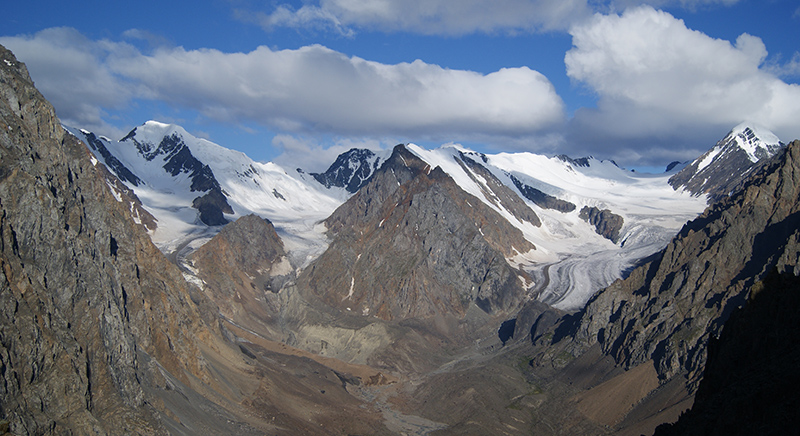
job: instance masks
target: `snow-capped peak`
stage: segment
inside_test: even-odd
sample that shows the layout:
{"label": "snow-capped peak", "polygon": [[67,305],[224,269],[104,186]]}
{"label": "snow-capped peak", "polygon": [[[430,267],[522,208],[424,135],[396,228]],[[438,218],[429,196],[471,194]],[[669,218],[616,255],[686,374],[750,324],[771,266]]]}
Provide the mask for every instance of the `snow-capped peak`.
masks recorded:
{"label": "snow-capped peak", "polygon": [[766,157],[771,157],[782,145],[778,137],[773,133],[767,129],[751,122],[744,122],[733,128],[722,142],[734,144],[746,152],[750,161],[754,163]]}

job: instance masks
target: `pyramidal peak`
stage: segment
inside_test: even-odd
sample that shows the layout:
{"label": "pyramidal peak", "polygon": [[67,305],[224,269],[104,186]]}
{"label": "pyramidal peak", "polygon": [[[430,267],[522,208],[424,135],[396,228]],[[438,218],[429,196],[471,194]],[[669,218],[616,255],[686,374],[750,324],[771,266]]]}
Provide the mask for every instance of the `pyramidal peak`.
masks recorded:
{"label": "pyramidal peak", "polygon": [[784,145],[777,136],[769,130],[754,123],[750,122],[744,122],[733,128],[721,142],[732,145],[736,145],[747,153],[749,159],[754,163],[763,158],[772,156]]}
{"label": "pyramidal peak", "polygon": [[720,140],[710,149],[673,176],[669,181],[670,185],[677,190],[684,190],[696,196],[707,195],[709,202],[714,202],[733,193],[746,177],[778,153],[785,146],[775,134],[765,128],[749,121],[735,126],[724,138]]}

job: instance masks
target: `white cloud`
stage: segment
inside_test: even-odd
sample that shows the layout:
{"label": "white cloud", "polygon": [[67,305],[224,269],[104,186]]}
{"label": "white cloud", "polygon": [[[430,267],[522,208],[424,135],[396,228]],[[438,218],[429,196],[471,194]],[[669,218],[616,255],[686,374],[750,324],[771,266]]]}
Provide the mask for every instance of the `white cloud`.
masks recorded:
{"label": "white cloud", "polygon": [[211,119],[237,124],[250,120],[279,132],[326,133],[345,135],[407,136],[416,140],[437,137],[461,139],[474,135],[514,137],[540,132],[564,121],[563,103],[548,78],[526,67],[504,69],[488,74],[449,69],[419,61],[389,65],[348,56],[319,45],[306,46],[299,49],[274,51],[263,46],[249,53],[226,53],[211,49],[187,50],[180,47],[159,47],[150,54],[143,54],[129,44],[106,41],[90,41],[73,29],[44,30],[32,36],[2,39],[28,66],[39,87],[54,104],[63,119],[81,127],[102,123],[102,108],[118,108],[138,98],[160,101],[177,108],[195,110]]}
{"label": "white cloud", "polygon": [[800,118],[800,86],[785,83],[761,66],[768,53],[762,40],[744,33],[732,44],[687,28],[683,22],[669,14],[649,7],[628,9],[623,15],[597,15],[585,24],[571,28],[574,46],[566,55],[565,60],[569,77],[585,85],[598,95],[598,108],[577,111],[571,126],[585,133],[592,131],[601,136],[626,140],[644,140],[659,136],[687,139],[697,132],[730,128],[742,121],[752,121],[768,127],[781,137],[796,137],[800,135],[796,120]]}
{"label": "white cloud", "polygon": [[281,4],[268,14],[263,12],[239,11],[240,18],[259,23],[268,31],[280,27],[324,29],[350,37],[355,34],[355,29],[365,29],[386,32],[402,31],[430,35],[462,35],[472,33],[508,33],[564,30],[590,17],[593,12],[617,11],[644,4],[657,7],[674,6],[690,10],[706,7],[734,5],[738,0],[539,0],[373,0],[320,0],[306,3],[298,9],[286,4]]}
{"label": "white cloud", "polygon": [[424,34],[459,35],[476,32],[510,32],[564,29],[576,19],[589,16],[591,12],[586,0],[377,0],[371,1],[349,0],[320,0],[318,4],[307,4],[296,10],[286,5],[278,6],[271,14],[260,14],[260,22],[267,30],[277,26],[333,28],[344,34],[352,34],[353,27],[387,31],[406,31]]}
{"label": "white cloud", "polygon": [[103,41],[90,41],[74,29],[68,28],[50,28],[31,36],[0,37],[0,43],[14,52],[16,57],[25,62],[40,92],[54,105],[61,120],[68,124],[81,126],[115,136],[121,132],[102,119],[105,115],[103,108],[109,109],[123,107],[137,92],[136,86],[127,82],[112,71],[107,59],[113,52],[130,53],[136,52],[128,45]]}

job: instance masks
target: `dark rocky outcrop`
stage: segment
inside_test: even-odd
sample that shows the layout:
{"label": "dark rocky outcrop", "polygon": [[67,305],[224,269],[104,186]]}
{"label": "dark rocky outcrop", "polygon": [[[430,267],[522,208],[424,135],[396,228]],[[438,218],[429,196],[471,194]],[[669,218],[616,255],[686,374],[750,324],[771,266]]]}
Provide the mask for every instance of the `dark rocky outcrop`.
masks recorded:
{"label": "dark rocky outcrop", "polygon": [[101,139],[97,137],[94,133],[90,132],[81,131],[87,144],[91,148],[99,153],[103,159],[106,166],[121,180],[134,186],[138,186],[144,182],[128,168],[115,156],[108,150]]}
{"label": "dark rocky outcrop", "polygon": [[466,173],[481,189],[484,196],[493,204],[498,207],[508,211],[521,222],[528,222],[537,227],[541,226],[541,222],[539,218],[511,189],[506,186],[485,167],[469,157],[465,153],[460,152],[456,160]]}
{"label": "dark rocky outcrop", "polygon": [[524,294],[520,278],[523,273],[510,267],[504,258],[533,249],[520,232],[478,199],[467,194],[439,168],[432,168],[400,145],[366,185],[331,215],[326,222],[334,239],[330,246],[298,279],[298,284],[307,287],[329,304],[389,320],[449,314],[463,315],[472,302],[488,313],[512,309],[520,302]]}
{"label": "dark rocky outcrop", "polygon": [[678,161],[673,161],[668,164],[665,169],[665,172],[669,172],[676,168],[678,166],[682,164],[682,162]]}
{"label": "dark rocky outcrop", "polygon": [[625,220],[620,216],[607,209],[602,210],[593,206],[584,206],[579,213],[579,217],[596,228],[596,233],[610,240],[615,243],[619,243],[620,233]]}
{"label": "dark rocky outcrop", "polygon": [[554,156],[558,159],[564,162],[566,162],[574,166],[583,167],[589,167],[590,165],[589,160],[591,157],[572,158],[566,155],[565,154]]}
{"label": "dark rocky outcrop", "polygon": [[358,149],[354,148],[344,153],[340,154],[337,158],[324,173],[309,173],[312,177],[327,188],[334,187],[341,187],[352,193],[356,192],[369,181],[370,177],[379,166],[381,162],[377,155],[369,149]]}
{"label": "dark rocky outcrop", "polygon": [[571,212],[576,209],[576,205],[567,201],[559,199],[524,183],[513,175],[509,174],[509,176],[513,183],[524,197],[543,208],[555,210],[566,213]]}
{"label": "dark rocky outcrop", "polygon": [[224,214],[234,214],[233,209],[227,202],[226,198],[219,187],[214,187],[202,196],[197,197],[192,201],[192,206],[199,211],[199,219],[206,225],[211,226],[226,225],[229,221],[224,216]]}
{"label": "dark rocky outcrop", "polygon": [[800,373],[796,370],[800,364],[800,347],[795,343],[800,334],[800,316],[796,310],[800,305],[800,278],[792,274],[773,273],[752,288],[749,300],[744,307],[731,314],[718,339],[711,337],[708,346],[708,360],[691,410],[681,416],[677,423],[660,426],[654,434],[658,436],[681,435],[784,435],[796,433],[800,425],[800,416],[796,412],[800,407]]}

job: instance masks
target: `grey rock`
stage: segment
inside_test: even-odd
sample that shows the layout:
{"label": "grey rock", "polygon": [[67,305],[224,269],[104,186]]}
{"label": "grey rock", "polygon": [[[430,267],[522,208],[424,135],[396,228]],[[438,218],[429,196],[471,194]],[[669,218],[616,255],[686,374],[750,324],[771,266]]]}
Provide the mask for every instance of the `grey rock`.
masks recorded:
{"label": "grey rock", "polygon": [[524,183],[513,175],[509,174],[510,178],[519,191],[524,197],[543,208],[552,209],[567,213],[575,210],[576,205],[570,202],[566,201],[545,193],[542,191]]}
{"label": "grey rock", "polygon": [[602,210],[593,206],[584,206],[579,213],[579,217],[596,228],[596,233],[610,240],[615,243],[619,243],[620,232],[624,224],[624,219],[620,216],[607,209]]}
{"label": "grey rock", "polygon": [[[765,144],[756,137],[751,129],[747,127],[739,134],[730,133],[709,150],[669,179],[670,185],[675,189],[683,189],[697,196],[708,194],[709,204],[716,202],[740,189],[747,178],[756,172],[785,146],[781,143],[775,145]],[[757,161],[753,162],[745,151],[740,147],[739,143],[748,143],[755,146],[755,157]]]}
{"label": "grey rock", "polygon": [[330,305],[389,320],[417,317],[424,318],[442,314],[464,315],[472,302],[489,314],[511,310],[522,301],[524,294],[519,277],[525,274],[510,267],[504,257],[534,249],[520,232],[482,202],[461,190],[440,168],[431,168],[401,145],[395,148],[392,155],[373,176],[370,182],[331,215],[326,222],[333,236],[332,245],[298,279],[298,285],[307,287]]}
{"label": "grey rock", "polygon": [[340,154],[337,158],[324,173],[309,173],[312,177],[327,188],[334,187],[340,187],[344,188],[351,193],[355,193],[368,182],[373,173],[377,170],[381,162],[379,157],[373,152],[367,149],[358,149],[354,148],[344,153]]}

